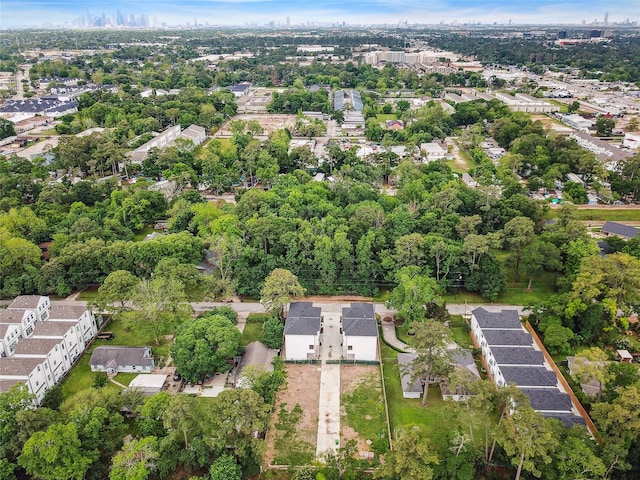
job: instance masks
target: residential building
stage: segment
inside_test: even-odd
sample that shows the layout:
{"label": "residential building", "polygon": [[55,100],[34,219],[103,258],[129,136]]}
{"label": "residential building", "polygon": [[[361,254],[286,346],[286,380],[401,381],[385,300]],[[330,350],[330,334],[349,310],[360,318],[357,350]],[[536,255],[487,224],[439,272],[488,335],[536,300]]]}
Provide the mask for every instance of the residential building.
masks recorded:
{"label": "residential building", "polygon": [[0,391],[6,391],[17,383],[24,383],[28,388],[29,392],[36,396],[36,403],[40,403],[43,399],[47,389],[55,385],[51,370],[49,368],[47,360],[39,357],[18,358],[12,357],[10,358],[0,358]]}
{"label": "residential building", "polygon": [[92,372],[106,372],[108,373],[125,372],[151,373],[154,367],[154,359],[152,355],[150,347],[116,346],[99,346],[94,349],[89,363]]}
{"label": "residential building", "polygon": [[245,369],[251,365],[266,372],[273,372],[274,368],[272,363],[274,358],[278,355],[278,351],[268,347],[260,341],[256,341],[247,345],[242,355],[237,358],[237,362],[235,368],[230,372],[228,382],[232,384],[237,388],[249,388],[245,374]]}
{"label": "residential building", "polygon": [[564,388],[557,371],[545,359],[543,348],[524,327],[516,310],[503,310],[499,312],[490,312],[480,307],[472,310],[471,323],[471,331],[475,342],[481,348],[486,367],[494,383],[499,387],[514,384],[527,395],[532,407],[546,417],[556,418],[568,426],[587,423],[585,418],[581,416],[570,395]]}
{"label": "residential building", "polygon": [[288,315],[285,322],[284,335],[284,356],[285,360],[310,360],[318,358],[320,351],[321,315],[321,308],[313,306],[312,302],[293,302],[290,306]]}
{"label": "residential building", "polygon": [[629,240],[634,238],[640,234],[640,229],[632,226],[629,226],[616,222],[607,221],[601,228],[601,234],[605,236],[617,236],[625,240]]}
{"label": "residential building", "polygon": [[349,308],[342,308],[343,357],[348,360],[376,361],[378,357],[378,326],[375,316],[373,303],[353,303]]}

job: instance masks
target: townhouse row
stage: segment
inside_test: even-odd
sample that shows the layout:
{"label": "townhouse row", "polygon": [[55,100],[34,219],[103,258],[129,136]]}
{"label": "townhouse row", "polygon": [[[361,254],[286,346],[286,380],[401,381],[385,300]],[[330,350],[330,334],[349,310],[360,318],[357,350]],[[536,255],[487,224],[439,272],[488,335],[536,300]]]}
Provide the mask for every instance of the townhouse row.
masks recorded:
{"label": "townhouse row", "polygon": [[47,296],[17,296],[8,308],[0,310],[0,392],[6,391],[18,383],[24,383],[40,404],[48,388],[55,385],[70,369],[96,335],[98,330],[94,314],[85,307],[50,301]]}

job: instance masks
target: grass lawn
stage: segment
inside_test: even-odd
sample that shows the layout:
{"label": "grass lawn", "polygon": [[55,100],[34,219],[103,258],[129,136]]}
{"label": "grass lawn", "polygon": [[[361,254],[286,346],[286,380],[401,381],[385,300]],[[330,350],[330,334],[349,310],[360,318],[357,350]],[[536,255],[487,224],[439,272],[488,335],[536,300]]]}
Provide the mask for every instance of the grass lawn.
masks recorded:
{"label": "grass lawn", "polygon": [[255,341],[261,341],[265,333],[263,329],[261,323],[251,323],[247,322],[242,333],[242,345],[245,346]]}
{"label": "grass lawn", "polygon": [[85,290],[81,291],[77,298],[78,300],[83,301],[91,302],[95,300],[97,298],[98,294],[98,286],[93,285],[88,287]]}
{"label": "grass lawn", "polygon": [[[112,331],[116,337],[110,341],[95,340],[88,348],[62,382],[62,388],[65,399],[84,389],[91,387],[93,383],[93,374],[90,369],[89,362],[93,349],[99,346],[151,346],[156,365],[162,364],[168,356],[171,341],[162,337],[160,345],[156,345],[152,335],[128,328],[121,320],[116,319],[112,321],[105,326],[105,330]],[[118,388],[115,385],[111,384],[114,388]],[[119,373],[117,380],[121,378]]]}
{"label": "grass lawn", "polygon": [[384,378],[392,433],[401,428],[408,429],[417,426],[422,437],[431,438],[432,444],[437,445],[445,438],[446,434],[452,427],[448,412],[448,403],[443,400],[438,386],[430,385],[426,406],[422,408],[421,399],[404,399],[403,395],[396,352],[383,344],[382,349]]}
{"label": "grass lawn", "polygon": [[455,342],[459,345],[464,348],[473,348],[473,344],[470,335],[469,331],[469,327],[465,319],[461,315],[449,316],[449,323],[453,338]]}
{"label": "grass lawn", "polygon": [[[589,221],[640,221],[640,209],[631,210],[614,208],[610,209],[593,209],[585,208],[583,209],[576,209],[575,214],[578,220]],[[559,209],[549,209],[544,218],[552,219],[558,217]]]}
{"label": "grass lawn", "polygon": [[393,113],[389,114],[382,114],[382,113],[376,115],[376,119],[380,122],[385,122],[388,120],[394,120],[398,118],[396,114]]}
{"label": "grass lawn", "polygon": [[117,374],[114,378],[114,380],[122,384],[127,386],[130,385],[131,381],[140,374],[131,372],[122,372]]}
{"label": "grass lawn", "polygon": [[377,375],[371,374],[352,390],[341,395],[341,404],[344,408],[346,413],[346,424],[354,429],[362,439],[372,440],[372,449],[379,453],[384,453],[388,448],[387,432],[385,427],[386,419],[381,383]]}

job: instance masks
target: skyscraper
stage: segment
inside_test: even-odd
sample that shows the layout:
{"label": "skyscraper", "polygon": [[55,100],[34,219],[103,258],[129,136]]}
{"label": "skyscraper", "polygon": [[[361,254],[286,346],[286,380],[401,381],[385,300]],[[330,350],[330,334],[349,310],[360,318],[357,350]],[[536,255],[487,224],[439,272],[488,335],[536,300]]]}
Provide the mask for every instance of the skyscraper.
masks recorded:
{"label": "skyscraper", "polygon": [[290,18],[288,15],[286,18],[286,26],[289,27],[290,27]]}
{"label": "skyscraper", "polygon": [[608,14],[610,13],[606,12],[604,18],[604,25],[608,25]]}

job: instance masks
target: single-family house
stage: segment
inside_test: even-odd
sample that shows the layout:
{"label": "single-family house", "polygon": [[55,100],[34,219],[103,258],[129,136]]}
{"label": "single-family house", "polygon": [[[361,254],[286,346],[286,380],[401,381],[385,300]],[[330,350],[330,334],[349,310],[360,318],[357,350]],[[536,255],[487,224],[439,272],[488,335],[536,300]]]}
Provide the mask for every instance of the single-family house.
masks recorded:
{"label": "single-family house", "polygon": [[119,372],[127,372],[150,373],[154,367],[154,359],[152,355],[150,347],[112,346],[99,346],[94,349],[90,361],[90,367],[92,371],[112,373]]}
{"label": "single-family house", "polygon": [[[468,380],[473,381],[480,379],[480,374],[472,354],[469,350],[457,348],[453,352],[452,358],[455,363],[455,368],[464,374]],[[459,401],[465,400],[476,394],[465,386],[460,385],[453,388],[446,379],[441,379],[440,384],[441,393],[444,400]]]}
{"label": "single-family house", "polygon": [[632,226],[628,226],[617,222],[606,221],[601,229],[601,234],[608,236],[617,236],[625,240],[629,240],[634,238],[640,234],[640,229],[636,228]]}
{"label": "single-family house", "polygon": [[387,129],[394,130],[400,130],[404,128],[404,122],[400,120],[394,119],[390,119],[385,122],[385,125]]}
{"label": "single-family house", "polygon": [[375,315],[373,303],[353,303],[349,308],[342,308],[343,357],[348,360],[356,360],[373,361],[377,359],[378,345],[378,327]]}
{"label": "single-family house", "polygon": [[284,335],[284,356],[285,360],[306,360],[315,359],[319,356],[320,348],[321,314],[321,308],[313,306],[312,302],[293,302],[290,306],[288,315],[285,322]]}
{"label": "single-family house", "polygon": [[229,382],[233,384],[236,388],[249,388],[244,374],[247,367],[251,366],[267,372],[273,372],[273,359],[278,355],[278,351],[268,347],[260,341],[256,341],[247,345],[242,355],[238,358],[237,365],[230,374]]}
{"label": "single-family house", "polygon": [[477,188],[480,184],[475,180],[466,172],[462,174],[462,180],[465,185],[470,188]]}

